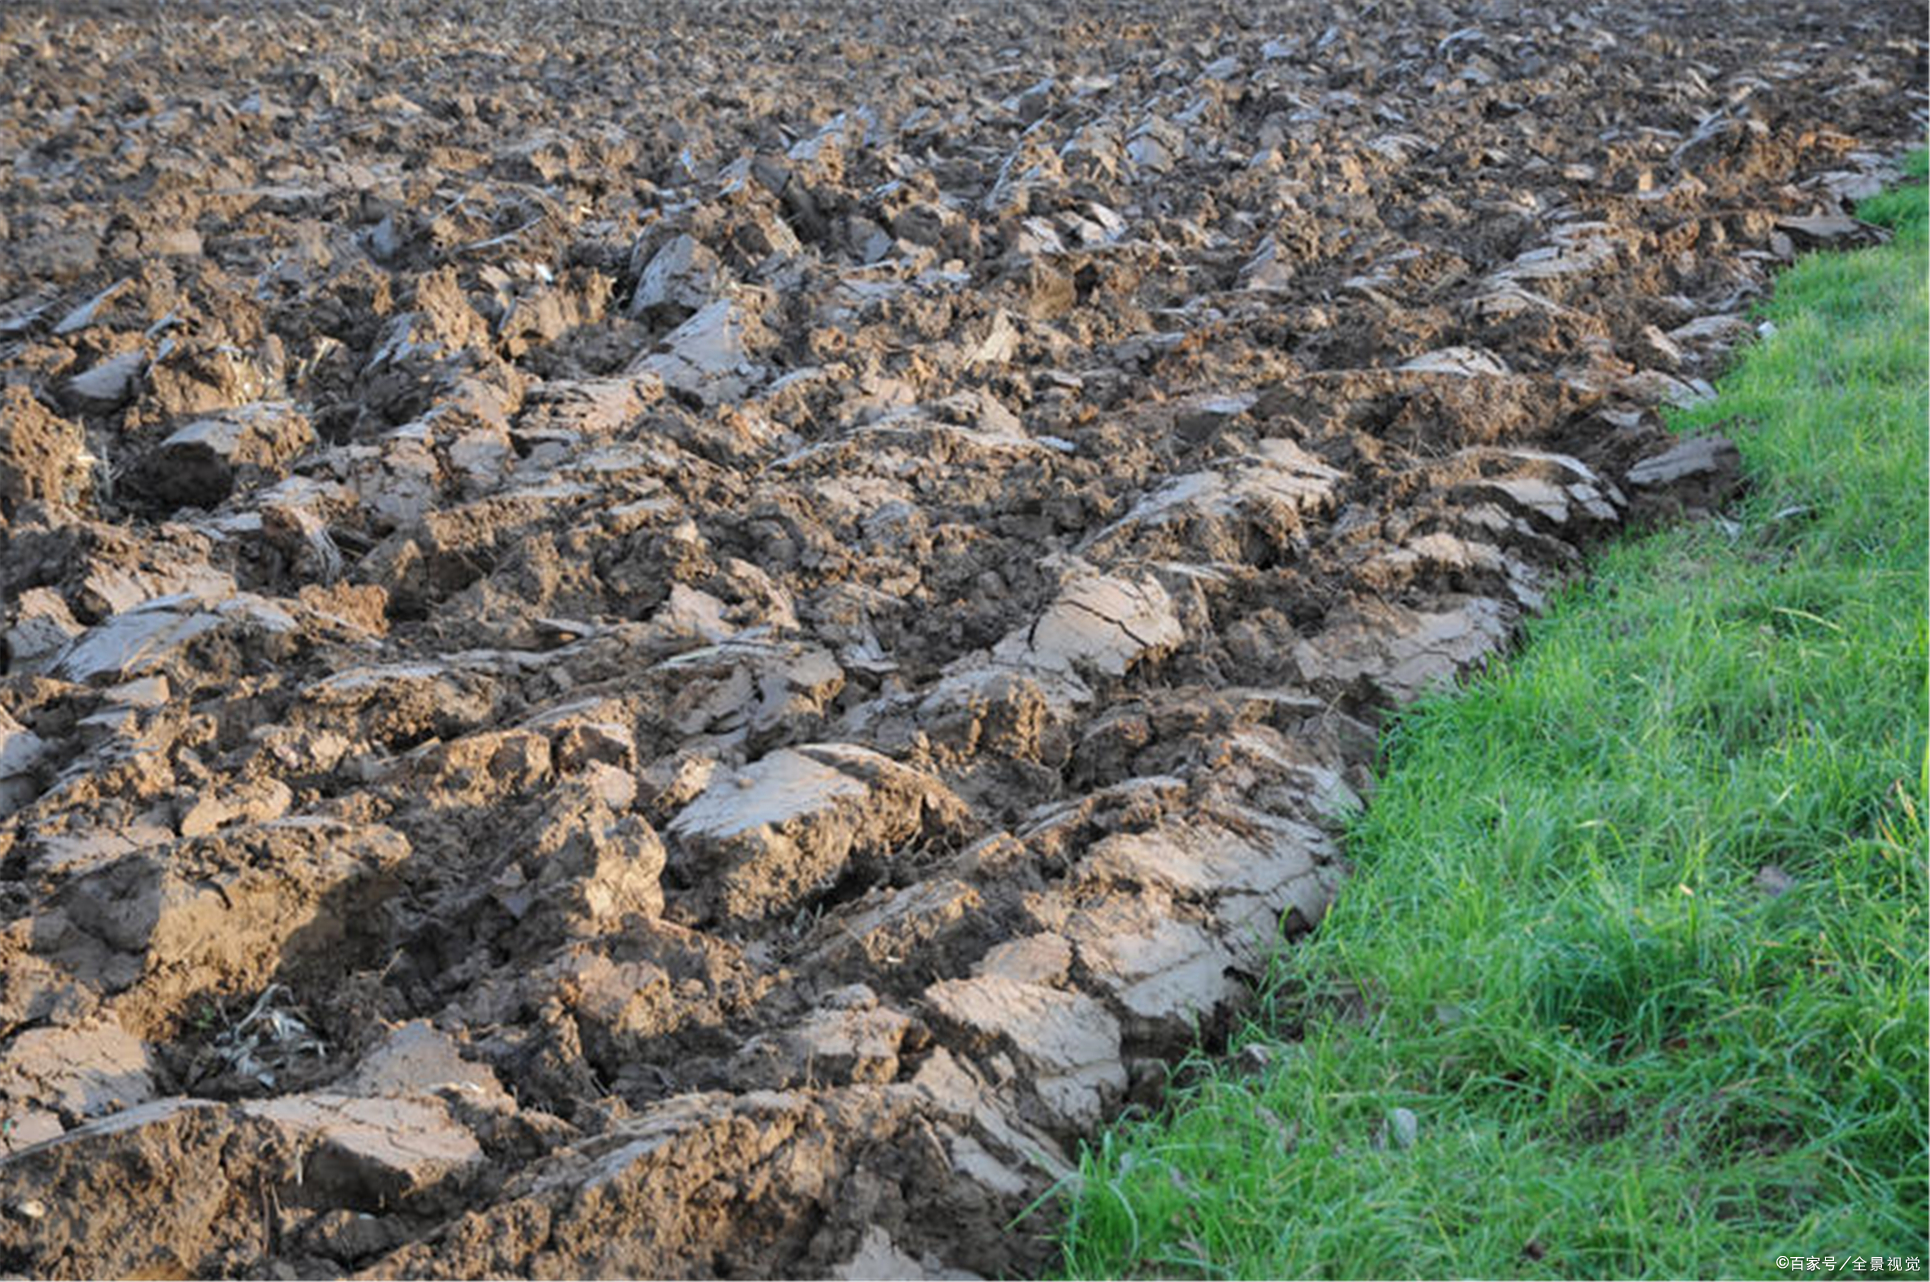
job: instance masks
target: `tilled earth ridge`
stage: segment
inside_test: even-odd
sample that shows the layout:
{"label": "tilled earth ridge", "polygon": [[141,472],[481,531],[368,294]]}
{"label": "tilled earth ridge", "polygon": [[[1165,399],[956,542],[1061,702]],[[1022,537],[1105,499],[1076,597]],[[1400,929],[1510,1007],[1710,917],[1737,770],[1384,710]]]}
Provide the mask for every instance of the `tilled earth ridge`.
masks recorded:
{"label": "tilled earth ridge", "polygon": [[1330,832],[1365,786],[1378,714],[1485,660],[1600,539],[1634,520],[1709,509],[1734,485],[1732,448],[1669,449],[1656,407],[1701,397],[1779,263],[1874,234],[1846,215],[1925,125],[1924,5],[1111,4],[1099,6],[501,4],[121,6],[46,2],[0,11],[0,561],[7,659],[0,708],[0,1270],[36,1276],[961,1276],[1033,1273],[1050,1259],[1049,1214],[1011,1223],[1065,1173],[1078,1139],[1129,1101],[1155,1099],[1169,1061],[1235,1013],[1270,941],[1316,923],[1342,872]]}

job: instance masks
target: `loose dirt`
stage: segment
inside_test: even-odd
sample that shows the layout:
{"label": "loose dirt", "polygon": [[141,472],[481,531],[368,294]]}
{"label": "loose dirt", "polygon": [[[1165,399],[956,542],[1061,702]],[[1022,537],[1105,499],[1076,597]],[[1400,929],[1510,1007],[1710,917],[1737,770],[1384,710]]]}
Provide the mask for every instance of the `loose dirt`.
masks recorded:
{"label": "loose dirt", "polygon": [[1665,5],[1108,3],[1103,5],[486,3],[17,3],[0,13],[0,1025],[0,1270],[38,1276],[1010,1276],[1050,1261],[1050,1213],[1020,1220],[1104,1118],[1157,1096],[1170,1061],[1235,1016],[1271,942],[1312,928],[1344,873],[1331,833],[1366,787],[1379,716],[1492,656],[1599,540],[1634,520],[1718,508],[1734,485],[1733,449],[1669,450],[1656,407],[1703,397],[1777,265],[1875,234],[1846,215],[1925,124],[1923,4]]}

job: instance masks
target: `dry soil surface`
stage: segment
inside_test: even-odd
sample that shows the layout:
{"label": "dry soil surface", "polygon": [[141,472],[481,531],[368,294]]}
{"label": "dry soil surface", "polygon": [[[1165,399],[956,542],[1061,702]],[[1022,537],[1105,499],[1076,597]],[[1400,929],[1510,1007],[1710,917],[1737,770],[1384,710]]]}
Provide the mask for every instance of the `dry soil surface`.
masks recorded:
{"label": "dry soil surface", "polygon": [[1779,263],[1874,234],[1847,215],[1925,124],[1923,3],[1099,3],[217,3],[15,0],[0,11],[0,988],[0,1271],[37,1276],[1009,1276],[1049,1261],[1049,1213],[1008,1225],[1064,1173],[1077,1144],[1236,1012],[1270,942],[1311,928],[1343,874],[1331,832],[1365,785],[1379,714],[1489,657],[1599,539],[1637,519],[1718,505],[1733,480],[1733,449],[1668,450],[1656,407],[1703,396]]}

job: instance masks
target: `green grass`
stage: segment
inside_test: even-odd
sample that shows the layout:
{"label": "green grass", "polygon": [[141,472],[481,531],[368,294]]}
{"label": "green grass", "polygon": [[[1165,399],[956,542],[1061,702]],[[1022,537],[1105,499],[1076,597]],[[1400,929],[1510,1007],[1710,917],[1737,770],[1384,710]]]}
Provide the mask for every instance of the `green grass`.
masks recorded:
{"label": "green grass", "polygon": [[[1806,259],[1783,276],[1763,315],[1777,327],[1723,382],[1721,401],[1677,423],[1686,432],[1720,423],[1738,438],[1753,485],[1734,532],[1703,522],[1612,547],[1530,632],[1520,655],[1462,691],[1418,705],[1391,726],[1378,792],[1347,838],[1357,870],[1314,939],[1282,952],[1258,1010],[1225,1061],[1196,1060],[1163,1116],[1120,1126],[1088,1152],[1067,1203],[1066,1274],[1274,1277],[1774,1276],[1782,1254],[1930,1256],[1926,1233],[1926,772],[1926,194],[1919,184],[1866,203],[1861,213],[1898,231],[1884,248]],[[1411,1149],[1383,1139],[1393,1108],[1419,1119]],[[1767,867],[1790,879],[1780,895],[1757,884]]]}

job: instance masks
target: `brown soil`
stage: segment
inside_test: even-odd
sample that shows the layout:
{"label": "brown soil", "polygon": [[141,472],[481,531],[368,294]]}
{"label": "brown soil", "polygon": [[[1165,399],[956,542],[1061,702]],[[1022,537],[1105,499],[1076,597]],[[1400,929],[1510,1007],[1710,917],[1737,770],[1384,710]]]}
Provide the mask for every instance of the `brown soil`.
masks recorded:
{"label": "brown soil", "polygon": [[0,19],[0,1107],[0,1271],[37,1276],[1025,1275],[1051,1261],[1050,1211],[1011,1223],[1067,1171],[1079,1141],[1235,1016],[1272,940],[1311,929],[1343,873],[1330,833],[1364,788],[1382,712],[1487,660],[1597,541],[1637,518],[1719,507],[1734,485],[1733,449],[1668,450],[1655,407],[1702,394],[1779,263],[1874,234],[1844,215],[1924,128],[1924,5],[1909,0],[1769,6],[1170,2],[1057,5],[423,2],[340,4],[15,0]]}

